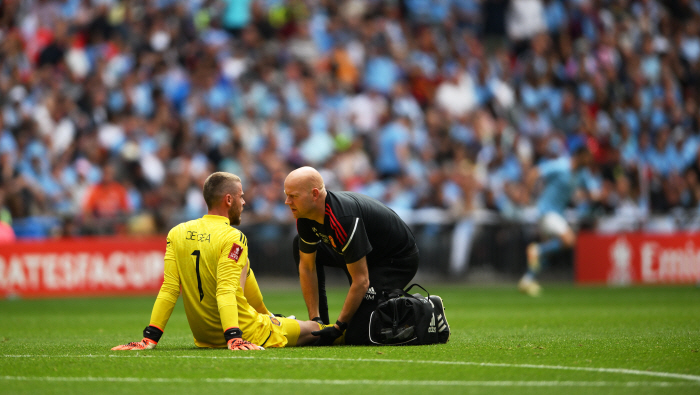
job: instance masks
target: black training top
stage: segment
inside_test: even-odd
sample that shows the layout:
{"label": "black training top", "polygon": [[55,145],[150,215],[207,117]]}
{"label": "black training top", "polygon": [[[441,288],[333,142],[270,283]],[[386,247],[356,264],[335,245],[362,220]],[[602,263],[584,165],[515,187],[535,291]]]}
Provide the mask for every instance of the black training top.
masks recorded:
{"label": "black training top", "polygon": [[300,239],[299,246],[301,251],[305,253],[314,253],[321,241],[328,245],[337,253],[342,255],[346,263],[353,263],[366,256],[368,265],[381,264],[389,258],[400,257],[412,253],[416,248],[415,239],[411,231],[404,221],[392,210],[380,202],[364,195],[352,192],[328,192],[325,202],[325,212],[324,223],[320,224],[313,220],[301,218],[297,220],[297,229]]}

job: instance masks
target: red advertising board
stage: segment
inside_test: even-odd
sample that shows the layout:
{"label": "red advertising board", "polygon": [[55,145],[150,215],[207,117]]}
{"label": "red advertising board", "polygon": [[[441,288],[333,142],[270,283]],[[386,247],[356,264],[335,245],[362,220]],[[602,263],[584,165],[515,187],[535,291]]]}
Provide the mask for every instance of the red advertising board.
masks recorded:
{"label": "red advertising board", "polygon": [[19,241],[9,244],[0,244],[0,297],[20,296],[27,297],[69,296],[111,294],[140,294],[157,292],[163,280],[163,261],[166,243],[164,237],[136,238],[84,238],[38,241]]}
{"label": "red advertising board", "polygon": [[604,283],[620,285],[633,284],[692,284],[700,282],[700,233],[679,233],[667,235],[658,235],[642,233],[633,233],[610,235],[604,235],[589,233],[583,233],[578,236],[575,257],[576,282],[581,283]]}

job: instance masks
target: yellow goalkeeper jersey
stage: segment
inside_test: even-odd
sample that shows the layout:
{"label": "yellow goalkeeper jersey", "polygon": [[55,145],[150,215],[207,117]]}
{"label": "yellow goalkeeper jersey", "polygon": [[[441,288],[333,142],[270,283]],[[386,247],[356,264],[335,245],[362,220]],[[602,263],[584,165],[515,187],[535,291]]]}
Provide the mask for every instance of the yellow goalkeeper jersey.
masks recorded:
{"label": "yellow goalkeeper jersey", "polygon": [[[269,340],[272,332],[270,317],[257,312],[246,299],[244,291],[247,276],[250,272],[248,261],[248,245],[246,236],[239,230],[231,226],[228,218],[215,215],[206,215],[201,218],[176,225],[168,234],[164,266],[164,281],[157,298],[175,303],[182,288],[184,306],[186,314],[197,347],[227,347],[223,332],[230,327],[239,327],[243,332],[243,338],[260,346]],[[160,305],[168,305],[156,303],[151,319],[164,327],[172,311],[158,311]],[[277,348],[285,345],[280,342],[287,343],[283,336],[274,336]]]}

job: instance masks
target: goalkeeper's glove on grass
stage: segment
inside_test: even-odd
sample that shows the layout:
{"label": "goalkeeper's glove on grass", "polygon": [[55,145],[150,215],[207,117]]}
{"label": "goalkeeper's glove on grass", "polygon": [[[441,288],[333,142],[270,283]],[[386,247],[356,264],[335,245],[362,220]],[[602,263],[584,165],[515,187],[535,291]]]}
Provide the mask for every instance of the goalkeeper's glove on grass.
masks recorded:
{"label": "goalkeeper's glove on grass", "polygon": [[321,330],[311,332],[312,335],[320,337],[314,345],[321,346],[329,346],[333,344],[335,340],[341,336],[347,327],[347,323],[336,321],[336,324],[331,326],[327,326]]}
{"label": "goalkeeper's glove on grass", "polygon": [[224,333],[225,338],[227,342],[228,349],[233,350],[264,350],[264,348],[248,341],[242,339],[242,331],[237,327],[228,328]]}
{"label": "goalkeeper's glove on grass", "polygon": [[131,342],[127,344],[117,346],[112,348],[111,350],[149,350],[155,348],[163,333],[162,330],[154,326],[149,326],[144,329],[143,334],[144,338],[138,342]]}

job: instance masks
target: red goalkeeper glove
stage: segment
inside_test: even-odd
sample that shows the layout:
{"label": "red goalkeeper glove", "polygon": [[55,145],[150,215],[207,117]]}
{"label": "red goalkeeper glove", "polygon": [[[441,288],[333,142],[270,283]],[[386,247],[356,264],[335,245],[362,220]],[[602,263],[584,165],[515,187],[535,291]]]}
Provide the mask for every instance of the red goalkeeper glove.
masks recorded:
{"label": "red goalkeeper glove", "polygon": [[131,342],[127,344],[117,346],[112,348],[111,350],[149,350],[155,348],[163,333],[162,330],[154,326],[149,326],[144,329],[143,334],[144,338],[138,342]]}
{"label": "red goalkeeper glove", "polygon": [[264,348],[248,341],[242,339],[242,331],[237,327],[233,327],[226,330],[224,334],[225,338],[227,341],[228,349],[233,350],[264,350]]}

